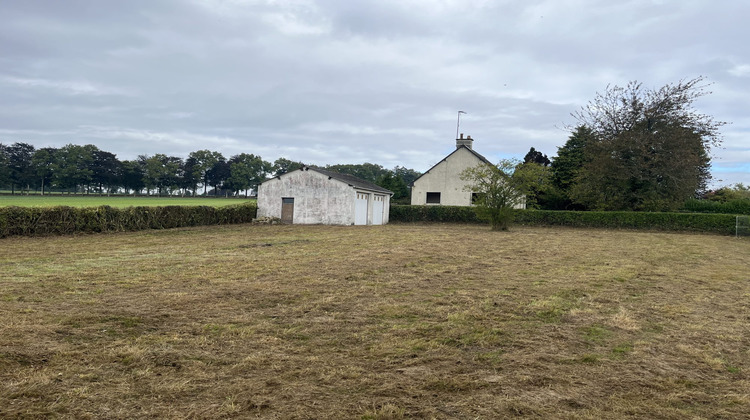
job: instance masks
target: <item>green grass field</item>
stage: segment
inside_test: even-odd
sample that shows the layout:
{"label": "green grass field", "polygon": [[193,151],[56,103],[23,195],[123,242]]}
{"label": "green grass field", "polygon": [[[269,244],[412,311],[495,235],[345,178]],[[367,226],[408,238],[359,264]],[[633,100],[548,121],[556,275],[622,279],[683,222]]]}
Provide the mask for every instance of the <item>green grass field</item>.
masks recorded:
{"label": "green grass field", "polygon": [[245,224],[112,234],[0,239],[0,418],[127,418],[424,419],[740,419],[750,418],[750,248],[748,241],[723,236],[585,229],[515,228],[510,232],[493,232],[481,225],[400,224],[372,227],[304,226],[265,226]]}
{"label": "green grass field", "polygon": [[0,200],[0,207],[10,206],[29,207],[46,207],[59,206],[82,207],[96,207],[104,205],[121,208],[136,206],[197,206],[201,205],[217,207],[245,203],[255,200],[247,199],[194,197],[183,198],[177,197],[152,197],[140,196],[134,197],[116,196],[56,195],[1,195]]}

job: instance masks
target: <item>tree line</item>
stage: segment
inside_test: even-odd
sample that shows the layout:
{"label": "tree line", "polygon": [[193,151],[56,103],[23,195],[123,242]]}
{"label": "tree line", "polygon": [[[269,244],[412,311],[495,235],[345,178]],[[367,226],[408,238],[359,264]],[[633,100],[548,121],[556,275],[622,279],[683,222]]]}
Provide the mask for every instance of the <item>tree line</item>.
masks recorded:
{"label": "tree line", "polygon": [[[102,150],[92,144],[82,145],[69,144],[59,148],[44,147],[38,149],[29,143],[17,142],[11,144],[0,143],[0,188],[6,188],[13,194],[20,192],[39,191],[43,194],[52,190],[75,193],[184,195],[229,195],[236,196],[258,190],[257,186],[265,180],[304,167],[304,163],[280,157],[271,163],[254,154],[241,153],[227,158],[217,151],[201,150],[191,152],[186,159],[165,154],[141,155],[135,160],[119,160],[115,154]],[[407,185],[420,175],[417,171],[398,166],[391,170],[375,164],[367,163],[351,165],[327,165],[325,169],[354,175],[394,191],[394,198],[401,199],[408,197]]]}

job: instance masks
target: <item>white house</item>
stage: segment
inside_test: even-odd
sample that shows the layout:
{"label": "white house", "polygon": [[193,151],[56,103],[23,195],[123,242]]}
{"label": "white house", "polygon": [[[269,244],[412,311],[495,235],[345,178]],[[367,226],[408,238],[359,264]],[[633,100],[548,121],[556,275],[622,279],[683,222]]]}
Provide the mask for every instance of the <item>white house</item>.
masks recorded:
{"label": "white house", "polygon": [[[450,154],[412,182],[411,205],[443,205],[466,206],[471,205],[474,199],[474,193],[467,191],[466,187],[469,183],[460,179],[460,175],[465,169],[475,167],[481,164],[494,164],[480,154],[473,150],[473,139],[469,136],[464,138],[463,132],[456,141],[456,149]],[[525,202],[515,206],[515,208],[525,208]]]}
{"label": "white house", "polygon": [[305,167],[276,177],[261,183],[258,189],[258,217],[273,217],[281,219],[283,223],[304,224],[354,225],[382,225],[388,223],[389,217],[390,199],[393,193],[372,183],[350,175],[342,174],[311,167]]}

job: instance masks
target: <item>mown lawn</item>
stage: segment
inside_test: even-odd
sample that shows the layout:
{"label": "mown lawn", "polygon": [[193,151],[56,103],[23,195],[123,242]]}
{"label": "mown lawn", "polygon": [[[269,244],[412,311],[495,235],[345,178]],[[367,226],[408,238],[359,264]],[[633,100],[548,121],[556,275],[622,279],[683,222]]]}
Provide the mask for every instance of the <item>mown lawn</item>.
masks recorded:
{"label": "mown lawn", "polygon": [[0,417],[44,418],[337,418],[382,419],[402,418],[491,419],[509,417],[587,419],[616,418],[733,419],[750,417],[750,241],[721,236],[593,230],[517,228],[507,233],[490,232],[486,226],[393,224],[382,227],[276,226],[233,225],[118,234],[0,239]]}
{"label": "mown lawn", "polygon": [[138,196],[132,197],[124,196],[72,195],[0,195],[0,206],[39,207],[65,206],[74,207],[96,207],[104,205],[121,208],[136,206],[210,206],[217,207],[244,203],[255,200],[245,199],[201,197],[156,197]]}

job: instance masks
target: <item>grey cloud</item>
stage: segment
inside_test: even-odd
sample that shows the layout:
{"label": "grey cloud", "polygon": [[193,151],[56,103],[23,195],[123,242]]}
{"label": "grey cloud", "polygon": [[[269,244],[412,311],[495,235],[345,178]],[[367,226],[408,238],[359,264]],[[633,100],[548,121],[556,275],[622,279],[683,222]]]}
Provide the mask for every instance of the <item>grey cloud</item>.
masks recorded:
{"label": "grey cloud", "polygon": [[123,2],[10,0],[0,4],[0,140],[4,143],[23,140],[38,146],[93,143],[126,159],[141,154],[165,153],[184,156],[195,149],[210,148],[229,155],[244,152],[259,154],[269,160],[284,157],[318,164],[369,162],[426,170],[453,147],[457,109],[467,110],[461,129],[476,139],[476,148],[489,158],[520,157],[532,146],[552,156],[569,135],[562,127],[573,122],[569,115],[609,84],[623,84],[636,79],[651,87],[701,75],[707,76],[715,94],[697,101],[698,110],[734,124],[725,127],[726,147],[718,151],[714,167],[735,182],[750,182],[745,169],[750,148],[745,102],[750,90],[750,57],[743,45],[749,34],[742,20],[750,11],[745,2],[731,1],[714,4],[700,0],[680,2],[579,0],[493,1],[287,1],[139,0]]}

